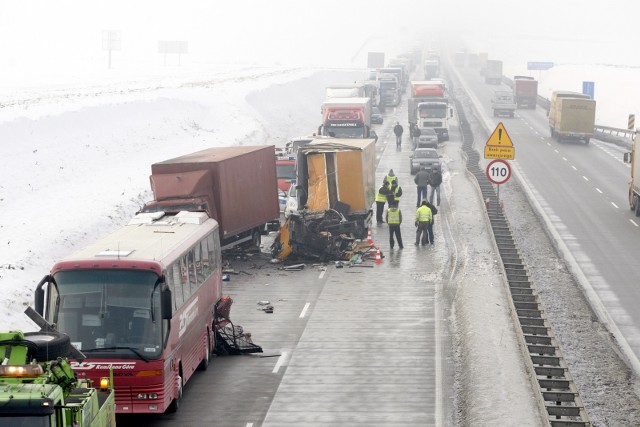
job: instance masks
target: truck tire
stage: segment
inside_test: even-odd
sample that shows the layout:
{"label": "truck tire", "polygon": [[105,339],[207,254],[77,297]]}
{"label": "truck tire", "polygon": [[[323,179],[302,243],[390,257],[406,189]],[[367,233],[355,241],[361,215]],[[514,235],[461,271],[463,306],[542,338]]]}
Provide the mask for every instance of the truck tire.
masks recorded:
{"label": "truck tire", "polygon": [[630,189],[629,194],[630,210],[635,212],[638,201],[636,197],[632,192]]}
{"label": "truck tire", "polygon": [[71,347],[70,339],[68,335],[56,331],[46,332],[42,331],[40,332],[30,332],[24,333],[25,340],[29,341],[35,344],[37,349],[36,348],[35,354],[29,354],[29,358],[34,358],[39,361],[44,361],[53,360],[59,357],[70,357]]}
{"label": "truck tire", "polygon": [[260,230],[256,229],[252,230],[251,247],[255,248],[260,249],[261,241],[261,235]]}

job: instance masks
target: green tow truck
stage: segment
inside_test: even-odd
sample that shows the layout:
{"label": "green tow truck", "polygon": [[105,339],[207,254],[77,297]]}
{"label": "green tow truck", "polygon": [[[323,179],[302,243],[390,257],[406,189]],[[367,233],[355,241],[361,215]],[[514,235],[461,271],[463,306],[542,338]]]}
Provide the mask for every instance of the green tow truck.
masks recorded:
{"label": "green tow truck", "polygon": [[[22,332],[18,331],[0,332],[0,425],[4,427],[88,427],[102,427],[115,426],[115,402],[113,386],[113,377],[101,378],[98,389],[87,380],[78,380],[66,357],[82,357],[81,353],[71,346],[69,337],[56,331],[40,317],[36,322],[44,329],[39,332]],[[28,307],[29,316],[39,316]]]}

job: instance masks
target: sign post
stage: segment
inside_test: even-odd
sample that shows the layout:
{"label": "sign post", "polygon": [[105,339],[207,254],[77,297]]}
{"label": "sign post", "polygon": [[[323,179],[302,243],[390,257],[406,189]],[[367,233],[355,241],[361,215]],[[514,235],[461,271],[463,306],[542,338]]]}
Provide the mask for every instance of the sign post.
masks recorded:
{"label": "sign post", "polygon": [[490,162],[487,166],[486,170],[486,174],[489,180],[493,183],[497,185],[497,209],[500,204],[499,193],[500,185],[508,181],[511,175],[511,169],[509,164],[506,160],[497,159]]}
{"label": "sign post", "polygon": [[515,148],[502,122],[500,122],[487,141],[485,148],[484,155],[485,159],[494,159],[486,166],[486,176],[491,182],[497,185],[497,201],[496,212],[500,204],[499,195],[500,185],[508,181],[511,175],[511,169],[509,163],[505,160],[513,160],[515,157]]}

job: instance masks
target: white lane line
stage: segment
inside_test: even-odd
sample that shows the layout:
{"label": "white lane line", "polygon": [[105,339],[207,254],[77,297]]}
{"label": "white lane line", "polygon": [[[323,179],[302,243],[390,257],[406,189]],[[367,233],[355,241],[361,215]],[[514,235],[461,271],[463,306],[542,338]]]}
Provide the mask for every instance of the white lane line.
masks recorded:
{"label": "white lane line", "polygon": [[563,160],[566,161],[567,161],[567,158],[566,157],[562,157]]}
{"label": "white lane line", "polygon": [[596,188],[596,192],[597,190],[600,194],[604,194],[603,193],[600,189],[596,187],[595,190]]}
{"label": "white lane line", "polygon": [[299,316],[299,318],[304,318],[308,309],[310,305],[310,304],[308,301],[303,308]]}
{"label": "white lane line", "polygon": [[619,209],[619,207],[613,202],[610,203],[617,209]]}
{"label": "white lane line", "polygon": [[327,270],[323,270],[319,275],[319,279],[322,279],[323,278],[326,271]]}
{"label": "white lane line", "polygon": [[572,165],[571,167],[575,170],[577,171],[577,168],[576,167]]}
{"label": "white lane line", "polygon": [[630,219],[630,221],[634,226],[639,227],[639,226],[634,220]]}
{"label": "white lane line", "polygon": [[280,368],[286,361],[287,355],[288,357],[288,352],[282,352],[281,356],[279,357],[277,362],[273,370],[272,369],[272,373],[278,373],[278,372]]}
{"label": "white lane line", "polygon": [[559,154],[559,150],[555,149],[554,148],[554,152],[558,154]]}
{"label": "white lane line", "polygon": [[582,176],[585,181],[589,181],[589,180],[586,176]]}
{"label": "white lane line", "polygon": [[245,427],[253,427],[253,423],[247,423]]}

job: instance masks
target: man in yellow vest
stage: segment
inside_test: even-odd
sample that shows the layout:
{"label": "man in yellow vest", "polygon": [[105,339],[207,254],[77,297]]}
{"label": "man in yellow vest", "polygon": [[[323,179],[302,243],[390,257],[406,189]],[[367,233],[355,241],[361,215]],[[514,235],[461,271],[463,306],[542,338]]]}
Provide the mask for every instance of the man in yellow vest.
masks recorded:
{"label": "man in yellow vest", "polygon": [[399,246],[399,250],[404,248],[402,240],[400,227],[402,220],[402,214],[398,205],[396,202],[392,202],[387,211],[386,218],[387,224],[388,222],[390,241],[390,248],[393,249],[394,245],[394,234]]}
{"label": "man in yellow vest", "polygon": [[427,201],[423,200],[420,207],[417,210],[416,214],[415,225],[417,228],[415,246],[419,245],[421,243],[423,247],[428,243],[428,228],[429,224],[432,220],[432,213],[427,205]]}
{"label": "man in yellow vest", "polygon": [[378,191],[375,199],[376,205],[376,216],[377,224],[383,223],[383,213],[385,204],[390,193],[389,183],[385,181]]}

